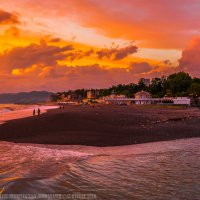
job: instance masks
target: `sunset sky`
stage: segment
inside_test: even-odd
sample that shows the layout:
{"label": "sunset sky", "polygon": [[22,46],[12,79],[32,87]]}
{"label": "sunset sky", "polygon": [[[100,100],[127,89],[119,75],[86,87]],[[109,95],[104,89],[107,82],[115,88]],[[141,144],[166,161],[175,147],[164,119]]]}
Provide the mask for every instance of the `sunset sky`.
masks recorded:
{"label": "sunset sky", "polygon": [[137,82],[140,77],[158,77],[180,71],[184,71],[188,72],[193,76],[200,77],[200,0],[194,0],[79,0],[0,0],[0,93],[38,90],[59,91],[80,88],[101,88],[111,86],[115,84],[124,83]]}

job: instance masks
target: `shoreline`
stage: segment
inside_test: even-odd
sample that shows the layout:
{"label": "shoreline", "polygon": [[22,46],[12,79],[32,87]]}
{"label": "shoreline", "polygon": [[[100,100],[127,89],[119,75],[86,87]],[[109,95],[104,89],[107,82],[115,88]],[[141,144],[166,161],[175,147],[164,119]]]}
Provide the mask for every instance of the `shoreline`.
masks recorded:
{"label": "shoreline", "polygon": [[197,138],[184,138],[172,140],[159,141],[144,143],[116,146],[109,146],[99,147],[95,146],[77,145],[64,145],[46,144],[24,143],[17,143],[2,141],[0,139],[0,146],[3,147],[4,146],[9,147],[7,146],[17,147],[17,149],[21,149],[25,148],[29,151],[35,151],[37,148],[37,151],[44,151],[42,152],[48,151],[54,153],[56,152],[54,151],[59,151],[68,156],[73,157],[73,156],[77,157],[77,152],[80,156],[81,153],[84,156],[122,156],[144,154],[157,152],[159,146],[159,151],[163,151],[174,150],[173,144],[177,145],[179,144],[183,144],[187,145],[189,141],[193,141],[197,142],[200,141],[200,137],[195,137]]}
{"label": "shoreline", "polygon": [[[25,118],[33,116],[33,109],[38,107],[38,105],[23,105],[7,104],[3,104],[6,105],[4,109],[2,104],[2,110],[0,110],[1,111],[6,110],[6,112],[0,112],[0,125],[6,123],[11,120],[15,120],[23,118]],[[58,106],[49,106],[43,105],[39,107],[41,108],[41,114],[43,114],[47,112],[47,111],[51,109],[54,109]]]}
{"label": "shoreline", "polygon": [[69,105],[62,109],[49,110],[45,113],[39,116],[34,116],[18,119],[8,121],[0,126],[0,140],[5,141],[19,143],[44,144],[63,145],[78,145],[104,147],[109,146],[119,146],[137,144],[160,141],[164,141],[187,138],[200,137],[200,113],[198,109],[167,108],[136,106],[123,106],[101,105],[97,106],[94,108],[87,106],[75,106]]}

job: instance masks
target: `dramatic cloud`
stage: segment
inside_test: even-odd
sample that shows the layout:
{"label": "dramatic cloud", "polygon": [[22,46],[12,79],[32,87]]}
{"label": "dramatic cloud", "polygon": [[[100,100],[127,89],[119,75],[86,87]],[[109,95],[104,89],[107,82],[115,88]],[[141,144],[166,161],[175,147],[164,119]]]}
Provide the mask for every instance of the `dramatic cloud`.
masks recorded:
{"label": "dramatic cloud", "polygon": [[70,52],[67,54],[67,58],[71,61],[72,61],[84,58],[85,57],[91,56],[96,57],[96,55],[98,59],[104,59],[116,61],[117,60],[121,60],[137,52],[138,48],[137,46],[131,44],[129,45],[121,48],[118,46],[116,46],[108,48],[104,48],[96,51],[95,49],[91,49],[83,51],[84,50],[77,50]]}
{"label": "dramatic cloud", "polygon": [[[199,68],[200,42],[200,36],[195,39],[185,48],[186,45],[190,39],[198,34],[200,30],[200,0],[177,0],[170,1],[166,0],[112,0],[106,1],[92,0],[59,0],[55,1],[43,0],[2,0],[0,12],[0,92],[7,91],[51,90],[55,91],[79,88],[102,87],[106,87],[114,84],[136,82],[142,77],[157,77],[178,71],[186,71],[195,76],[200,76]],[[177,65],[182,51],[182,56]]]}
{"label": "dramatic cloud", "polygon": [[54,43],[60,42],[61,40],[61,38],[53,38],[49,40],[49,42]]}
{"label": "dramatic cloud", "polygon": [[152,67],[149,63],[145,62],[139,62],[141,63],[137,62],[133,62],[130,64],[130,68],[129,71],[134,74],[138,74],[150,72],[153,68],[154,68],[156,67]]}
{"label": "dramatic cloud", "polygon": [[[101,1],[97,0],[91,1],[73,1],[73,6],[76,8],[70,9],[69,15],[76,19],[80,23],[85,26],[95,28],[100,33],[113,38],[124,38],[124,39],[140,41],[140,46],[155,48],[183,48],[186,43],[196,32],[200,31],[200,21],[198,20],[200,17],[200,2],[197,0],[184,0],[184,4],[182,0],[173,0],[173,4],[170,0],[151,0],[153,1],[145,0],[119,0]],[[74,17],[75,12],[78,13]]]}
{"label": "dramatic cloud", "polygon": [[77,50],[70,52],[66,54],[67,59],[71,61],[82,59],[82,58],[87,57],[93,55],[95,55],[95,53],[93,49],[92,49],[85,51],[81,50]]}
{"label": "dramatic cloud", "polygon": [[28,15],[33,13],[37,15],[41,18],[47,18],[43,21],[46,22],[46,19],[51,20],[51,24],[55,22],[56,24],[59,20],[64,19],[63,22],[69,20],[79,24],[80,25],[87,28],[93,28],[100,34],[113,38],[123,38],[123,39],[139,41],[142,47],[159,48],[168,48],[175,49],[184,47],[190,38],[200,31],[200,11],[199,13],[200,5],[200,0],[183,0],[175,0],[171,1],[167,0],[112,0],[106,1],[92,0],[75,0],[71,1],[67,0],[53,1],[49,4],[49,0],[34,0],[18,1],[8,0],[2,3],[6,7],[11,6],[18,9],[23,13]]}
{"label": "dramatic cloud", "polygon": [[115,60],[120,60],[132,54],[137,52],[138,47],[134,45],[131,44],[123,48],[116,47],[110,48],[106,48],[99,51],[97,51],[97,54],[100,59],[105,58]]}
{"label": "dramatic cloud", "polygon": [[136,82],[142,77],[152,77],[159,76],[163,73],[166,74],[170,71],[167,68],[162,70],[162,72],[159,71],[160,69],[152,66],[145,62],[143,63],[131,63],[131,66],[128,68],[110,68],[107,66],[102,66],[98,64],[86,65],[75,65],[77,66],[64,65],[60,66],[58,63],[56,66],[32,65],[31,67],[18,69],[13,69],[12,74],[6,74],[1,77],[0,81],[1,85],[0,92],[6,92],[9,87],[9,92],[13,92],[20,91],[23,87],[23,91],[38,90],[58,91],[62,91],[70,89],[85,88],[102,88],[107,87],[121,83],[131,83]]}
{"label": "dramatic cloud", "polygon": [[191,75],[200,77],[200,36],[195,38],[194,38],[188,46],[183,50],[181,59],[179,61],[179,70],[189,72]]}
{"label": "dramatic cloud", "polygon": [[11,24],[19,24],[20,22],[18,18],[15,14],[10,13],[0,9],[0,25]]}
{"label": "dramatic cloud", "polygon": [[6,29],[4,34],[8,36],[17,37],[21,36],[20,35],[20,31],[17,27],[13,26],[11,27],[7,29]]}
{"label": "dramatic cloud", "polygon": [[21,47],[16,47],[1,54],[0,55],[0,67],[9,70],[15,69],[15,68],[19,69],[23,68],[27,68],[33,65],[37,64],[49,66],[53,66],[57,65],[57,61],[62,60],[66,58],[65,52],[72,50],[74,48],[70,45],[69,45],[62,47],[55,46],[51,45],[47,45],[47,43],[43,40],[41,40],[40,44],[30,44],[29,46]]}
{"label": "dramatic cloud", "polygon": [[[100,88],[122,83],[137,82],[140,77],[147,77],[158,76],[161,74],[160,68],[147,62],[130,62],[132,58],[125,58],[137,50],[137,47],[133,45],[129,45],[122,48],[116,47],[98,50],[86,48],[79,49],[79,46],[69,45],[55,46],[61,44],[53,44],[53,46],[47,37],[47,41],[41,39],[40,43],[32,43],[26,46],[22,46],[14,47],[9,50],[0,53],[0,75],[4,73],[1,80],[9,80],[9,82],[3,81],[1,84],[0,92],[5,92],[8,87],[10,92],[20,91],[23,87],[23,91],[34,90],[43,90],[58,91],[70,89],[85,88]],[[104,52],[103,56],[99,58],[98,52]],[[117,66],[122,62],[122,67]],[[92,60],[88,60],[88,58],[92,58]],[[164,73],[168,73],[166,69]]]}
{"label": "dramatic cloud", "polygon": [[162,62],[166,65],[172,65],[171,61],[169,60],[165,60]]}
{"label": "dramatic cloud", "polygon": [[[1,82],[0,92],[7,92],[9,87],[9,92],[14,92],[21,91],[22,87],[24,91],[37,90],[60,91],[71,89],[96,87],[97,88],[107,87],[113,84],[117,84],[119,81],[123,83],[129,81],[133,82],[133,77],[131,74],[127,73],[125,69],[119,69],[115,68],[110,70],[105,67],[96,64],[94,65],[86,65],[73,67],[71,66],[65,66],[63,67],[59,66],[55,67],[49,66],[33,66],[29,68],[24,69],[20,69],[18,73],[20,75],[5,75],[0,77],[0,84]],[[9,81],[5,80],[9,79]]]}

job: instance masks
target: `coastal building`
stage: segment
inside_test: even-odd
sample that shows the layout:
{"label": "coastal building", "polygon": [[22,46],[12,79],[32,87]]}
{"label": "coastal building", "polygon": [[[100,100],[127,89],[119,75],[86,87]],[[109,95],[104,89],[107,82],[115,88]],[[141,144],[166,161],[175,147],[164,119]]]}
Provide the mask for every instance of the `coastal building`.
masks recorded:
{"label": "coastal building", "polygon": [[87,99],[96,99],[97,98],[99,94],[99,90],[88,90],[87,93]]}
{"label": "coastal building", "polygon": [[109,100],[107,99],[112,100],[119,99],[117,100],[124,99],[127,97],[124,95],[120,95],[113,94],[109,95],[101,98],[104,100]]}
{"label": "coastal building", "polygon": [[191,103],[191,99],[187,97],[179,97],[171,99],[173,100],[173,104],[178,105],[190,105]]}
{"label": "coastal building", "polygon": [[103,97],[99,100],[101,100],[101,102],[115,104],[119,105],[128,104],[144,105],[151,104],[172,105],[185,105],[190,106],[191,104],[191,99],[187,97],[175,97],[177,98],[172,97],[156,98],[152,98],[150,93],[149,93],[145,91],[141,91],[134,94],[135,98],[128,98],[124,95],[118,95],[112,94],[108,96]]}
{"label": "coastal building", "polygon": [[59,100],[59,102],[65,102],[69,101],[69,100],[68,96],[66,96],[63,94],[62,94]]}
{"label": "coastal building", "polygon": [[150,79],[146,78],[140,78],[139,82],[143,82],[145,84],[143,85],[149,86],[151,82]]}
{"label": "coastal building", "polygon": [[68,95],[67,96],[68,101],[77,101],[83,99],[83,97],[82,96],[75,93],[72,93]]}
{"label": "coastal building", "polygon": [[135,95],[135,98],[138,99],[147,99],[151,98],[151,94],[147,92],[143,91],[139,91],[141,92],[137,92]]}
{"label": "coastal building", "polygon": [[151,94],[147,92],[143,91],[139,91],[141,92],[137,92],[135,95],[135,104],[151,104],[152,103]]}
{"label": "coastal building", "polygon": [[100,99],[101,102],[103,102],[115,104],[123,104],[128,98],[124,95],[117,95],[113,93],[111,95],[105,96]]}

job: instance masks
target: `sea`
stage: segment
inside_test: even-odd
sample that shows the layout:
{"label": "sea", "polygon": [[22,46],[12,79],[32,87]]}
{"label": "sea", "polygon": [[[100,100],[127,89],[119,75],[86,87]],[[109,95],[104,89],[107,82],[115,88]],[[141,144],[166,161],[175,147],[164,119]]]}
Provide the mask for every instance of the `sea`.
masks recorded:
{"label": "sea", "polygon": [[0,199],[71,199],[120,200],[200,200],[200,138],[191,138],[189,139],[183,139],[124,146],[108,147],[97,147],[73,145],[55,145],[21,144],[0,141]]}
{"label": "sea", "polygon": [[196,200],[200,199],[200,138],[194,138],[190,139],[184,139],[172,141],[150,143],[135,145],[116,147],[104,147],[68,146],[17,144],[0,141],[0,187],[3,194],[62,194],[64,199],[65,195],[88,195],[88,199],[149,199],[175,199]]}

